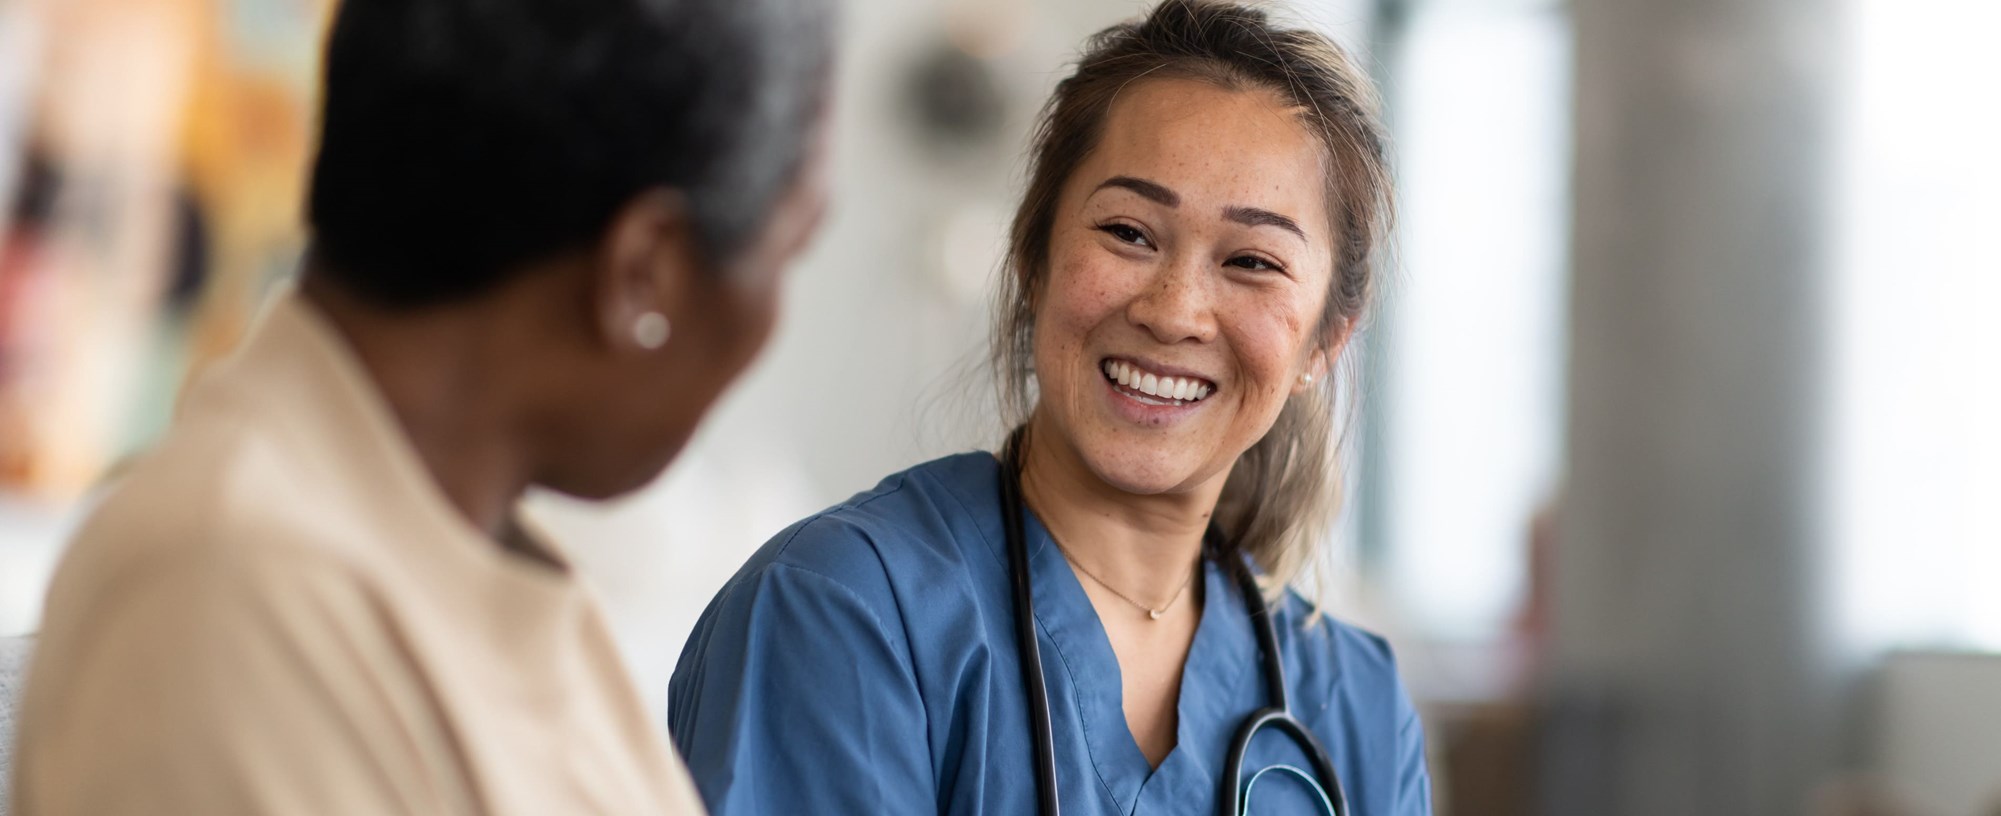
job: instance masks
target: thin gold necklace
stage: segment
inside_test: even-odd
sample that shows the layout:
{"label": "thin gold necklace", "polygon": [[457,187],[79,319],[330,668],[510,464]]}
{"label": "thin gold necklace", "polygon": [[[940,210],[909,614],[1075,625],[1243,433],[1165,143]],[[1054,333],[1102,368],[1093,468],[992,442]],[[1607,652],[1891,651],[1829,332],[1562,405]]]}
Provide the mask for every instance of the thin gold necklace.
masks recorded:
{"label": "thin gold necklace", "polygon": [[1063,544],[1052,536],[1052,540],[1063,554],[1066,560],[1087,577],[1120,599],[1148,614],[1150,620],[1159,620],[1164,614],[1175,606],[1191,584],[1196,570],[1191,569],[1183,583],[1165,605],[1158,608],[1151,607],[1133,599],[1097,576],[1077,560]]}

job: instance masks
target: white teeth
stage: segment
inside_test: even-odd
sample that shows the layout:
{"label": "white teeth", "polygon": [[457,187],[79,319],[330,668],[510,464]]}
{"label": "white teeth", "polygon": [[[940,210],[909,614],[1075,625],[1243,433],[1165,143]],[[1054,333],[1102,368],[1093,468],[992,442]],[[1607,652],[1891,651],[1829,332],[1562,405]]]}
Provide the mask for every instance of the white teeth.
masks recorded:
{"label": "white teeth", "polygon": [[1107,360],[1103,367],[1105,375],[1120,385],[1149,396],[1170,400],[1187,402],[1198,401],[1206,397],[1212,390],[1211,386],[1191,378],[1164,377],[1146,372],[1130,364],[1114,360]]}

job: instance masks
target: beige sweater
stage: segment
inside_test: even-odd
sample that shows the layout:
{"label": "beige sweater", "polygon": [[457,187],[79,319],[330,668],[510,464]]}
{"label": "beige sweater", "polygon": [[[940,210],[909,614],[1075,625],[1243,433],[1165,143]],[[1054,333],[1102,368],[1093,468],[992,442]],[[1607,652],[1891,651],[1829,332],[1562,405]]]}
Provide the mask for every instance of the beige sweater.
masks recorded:
{"label": "beige sweater", "polygon": [[[506,551],[455,514],[420,463],[370,380],[339,335],[309,305],[293,296],[279,303],[244,348],[193,387],[168,438],[109,495],[73,540],[53,583],[21,713],[14,792],[16,816],[71,814],[700,814],[701,808],[685,771],[634,692],[591,595],[569,569]],[[566,563],[561,553],[535,542],[555,564]]]}

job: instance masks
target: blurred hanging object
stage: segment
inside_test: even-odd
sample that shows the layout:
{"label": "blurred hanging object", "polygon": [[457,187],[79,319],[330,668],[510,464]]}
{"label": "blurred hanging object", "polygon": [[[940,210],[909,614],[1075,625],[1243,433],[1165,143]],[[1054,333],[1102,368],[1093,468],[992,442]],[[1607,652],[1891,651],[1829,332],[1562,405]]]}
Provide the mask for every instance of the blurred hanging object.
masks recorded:
{"label": "blurred hanging object", "polygon": [[963,0],[948,10],[940,39],[922,48],[905,79],[906,108],[915,129],[928,145],[947,154],[978,152],[995,144],[1004,135],[1010,110],[1014,105],[1015,89],[1009,86],[999,63],[1019,49],[1029,24],[1030,4],[992,0]]}
{"label": "blurred hanging object", "polygon": [[0,2],[0,236],[7,235],[11,221],[12,208],[27,153],[28,126],[40,64],[42,33],[39,14],[27,4],[19,2]]}
{"label": "blurred hanging object", "polygon": [[1019,63],[1036,4],[1009,0],[959,0],[946,8],[938,28],[919,46],[901,81],[901,109],[930,171],[952,180],[936,188],[941,198],[924,208],[930,221],[920,231],[930,236],[936,264],[926,265],[934,291],[953,304],[968,306],[982,302],[1004,245],[1007,214],[992,207],[990,200],[1004,196],[1008,165],[993,158],[1017,153],[1022,117],[1041,90],[1020,86],[1019,78],[1037,71]]}

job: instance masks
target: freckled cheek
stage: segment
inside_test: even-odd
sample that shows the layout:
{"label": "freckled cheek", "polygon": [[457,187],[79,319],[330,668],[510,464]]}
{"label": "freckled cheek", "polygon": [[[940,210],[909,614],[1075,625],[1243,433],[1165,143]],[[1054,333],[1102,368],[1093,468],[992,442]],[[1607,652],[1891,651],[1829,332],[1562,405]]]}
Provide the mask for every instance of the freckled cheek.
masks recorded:
{"label": "freckled cheek", "polygon": [[1130,298],[1124,290],[1127,273],[1115,264],[1075,259],[1066,262],[1059,260],[1053,265],[1038,319],[1038,332],[1051,329],[1057,336],[1072,336],[1077,342],[1115,316]]}
{"label": "freckled cheek", "polygon": [[1051,268],[1039,295],[1036,309],[1033,352],[1044,398],[1066,403],[1071,396],[1071,376],[1056,376],[1057,372],[1074,371],[1081,356],[1083,343],[1090,324],[1085,315],[1089,306],[1080,295],[1078,281],[1087,279],[1074,264],[1066,264],[1059,255],[1052,258]]}
{"label": "freckled cheek", "polygon": [[1247,382],[1246,396],[1257,404],[1288,398],[1304,339],[1302,328],[1304,321],[1290,311],[1266,306],[1242,310],[1238,319],[1226,323],[1226,331],[1239,368]]}

